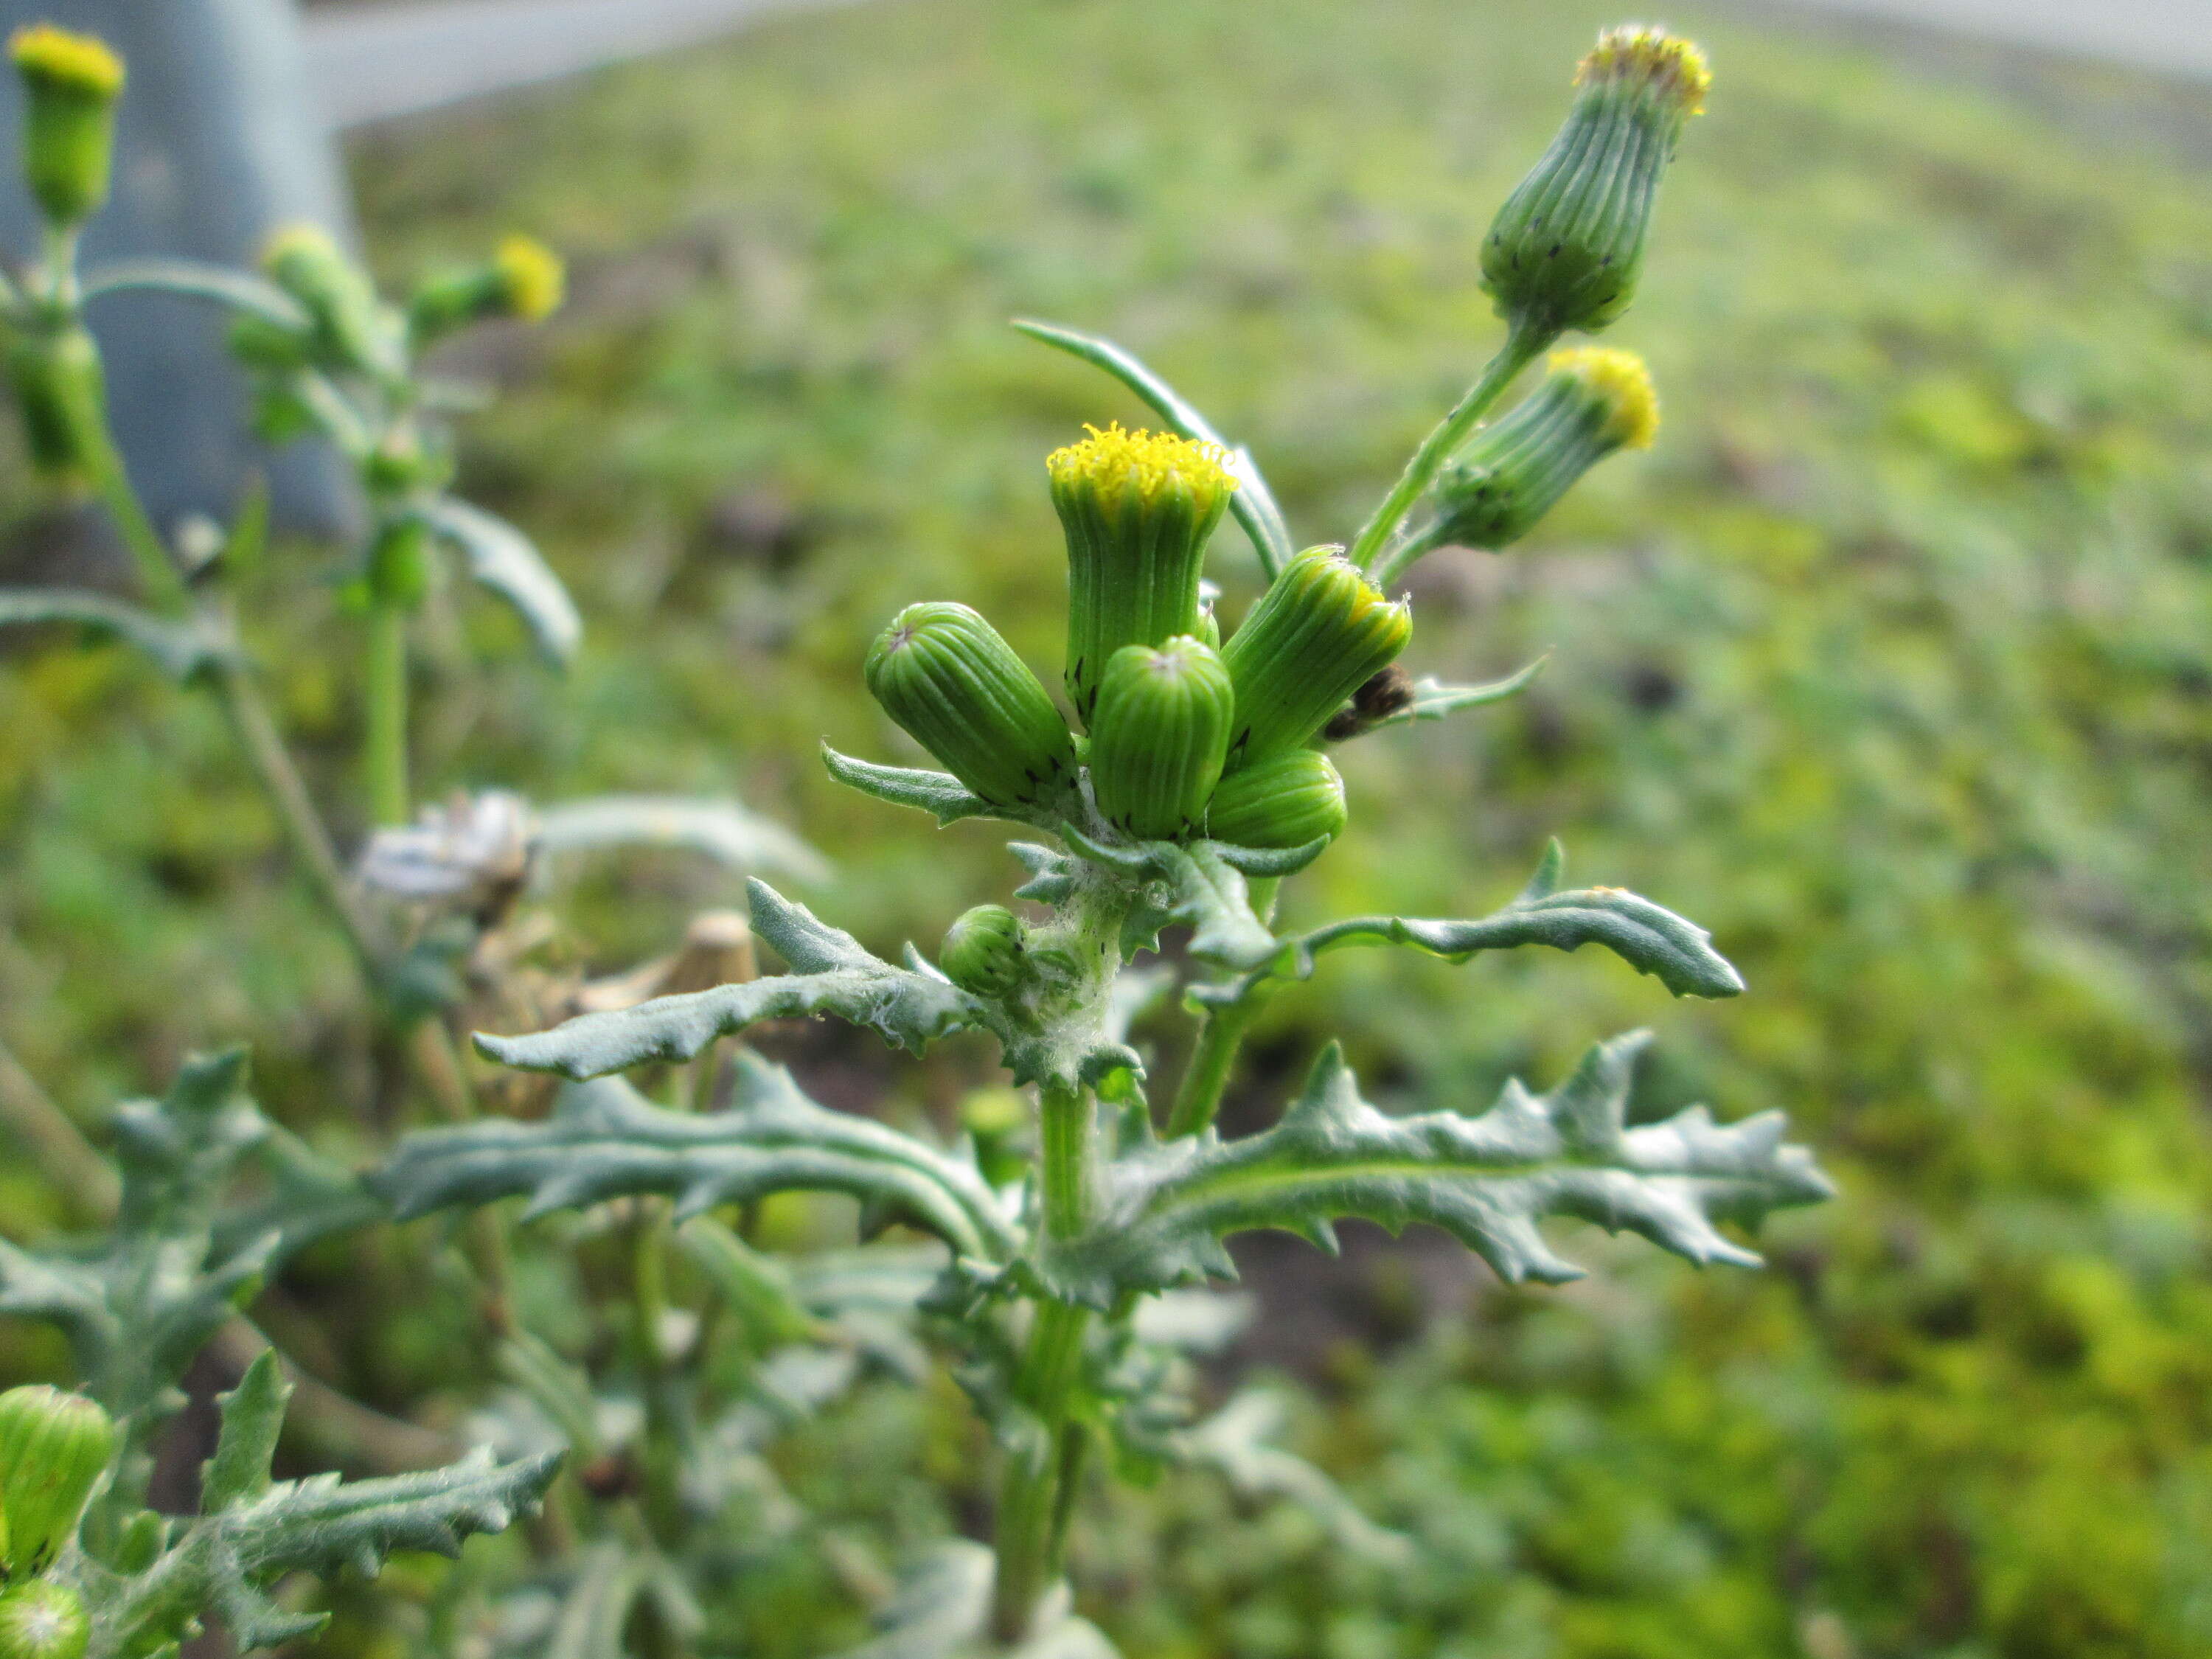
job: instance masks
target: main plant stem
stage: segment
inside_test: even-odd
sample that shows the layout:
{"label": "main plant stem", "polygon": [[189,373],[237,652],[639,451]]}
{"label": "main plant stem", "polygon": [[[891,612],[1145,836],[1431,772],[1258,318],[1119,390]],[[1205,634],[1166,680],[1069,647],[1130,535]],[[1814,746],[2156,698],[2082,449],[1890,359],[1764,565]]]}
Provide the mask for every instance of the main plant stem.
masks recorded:
{"label": "main plant stem", "polygon": [[1415,451],[1397,483],[1357,536],[1348,556],[1352,563],[1370,571],[1378,583],[1397,574],[1394,562],[1382,556],[1392,536],[1431,484],[1440,469],[1524,367],[1556,337],[1556,331],[1516,325],[1474,384]]}
{"label": "main plant stem", "polygon": [[[1041,1599],[1058,1576],[1086,1433],[1071,1419],[1074,1395],[1081,1379],[1085,1339],[1092,1316],[1088,1308],[1048,1296],[1036,1302],[1035,1318],[1015,1383],[1015,1399],[1026,1415],[1003,1479],[996,1525],[996,1566],[992,1615],[993,1633],[1001,1643],[1017,1643],[1029,1632]],[[1046,1250],[1079,1236],[1093,1219],[1098,1177],[1096,1109],[1088,1090],[1050,1082],[1041,1090],[1042,1229]]]}

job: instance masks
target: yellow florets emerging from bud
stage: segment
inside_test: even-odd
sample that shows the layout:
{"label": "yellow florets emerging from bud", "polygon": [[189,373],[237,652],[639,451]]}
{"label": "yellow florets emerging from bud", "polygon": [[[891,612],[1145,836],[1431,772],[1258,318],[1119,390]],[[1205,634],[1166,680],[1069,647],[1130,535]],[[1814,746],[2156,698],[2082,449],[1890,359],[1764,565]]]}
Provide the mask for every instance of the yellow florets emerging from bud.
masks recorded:
{"label": "yellow florets emerging from bud", "polygon": [[1683,116],[1700,114],[1713,78],[1702,52],[1694,43],[1667,33],[1663,29],[1650,26],[1624,25],[1601,32],[1596,47],[1580,62],[1575,78],[1575,85],[1606,80],[1642,82],[1662,96],[1679,101]]}
{"label": "yellow florets emerging from bud", "polygon": [[15,67],[27,79],[110,101],[119,94],[126,76],[121,58],[103,41],[93,36],[75,33],[48,22],[19,27],[9,39],[9,52]]}
{"label": "yellow florets emerging from bud", "polygon": [[307,222],[295,222],[277,228],[264,244],[259,263],[264,272],[276,274],[283,266],[298,259],[321,262],[338,259],[341,256],[333,237],[320,225]]}
{"label": "yellow florets emerging from bud", "polygon": [[1086,487],[1096,491],[1129,491],[1147,503],[1178,483],[1198,499],[1216,494],[1224,498],[1237,485],[1226,451],[1218,444],[1186,439],[1167,431],[1126,430],[1116,421],[1103,430],[1086,425],[1089,438],[1054,451],[1047,459],[1053,483],[1062,488]]}
{"label": "yellow florets emerging from bud", "polygon": [[528,323],[543,320],[559,308],[565,296],[565,267],[562,259],[542,243],[526,235],[514,234],[502,239],[495,252],[494,265],[503,288],[507,308],[513,316]]}
{"label": "yellow florets emerging from bud", "polygon": [[1659,406],[1650,375],[1644,360],[1635,352],[1613,348],[1590,346],[1554,350],[1546,361],[1548,374],[1573,375],[1607,411],[1601,431],[1609,441],[1623,448],[1646,449],[1651,447],[1659,428]]}

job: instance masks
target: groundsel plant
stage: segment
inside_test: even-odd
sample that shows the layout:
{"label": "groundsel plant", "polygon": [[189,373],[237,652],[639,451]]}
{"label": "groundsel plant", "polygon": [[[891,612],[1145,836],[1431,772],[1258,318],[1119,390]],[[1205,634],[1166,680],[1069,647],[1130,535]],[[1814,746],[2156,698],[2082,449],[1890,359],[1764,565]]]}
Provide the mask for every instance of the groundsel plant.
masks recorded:
{"label": "groundsel plant", "polygon": [[[581,1017],[538,1034],[477,1037],[492,1060],[570,1080],[551,1118],[418,1133],[370,1183],[403,1216],[526,1196],[532,1215],[636,1201],[641,1362],[649,1382],[682,1365],[689,1337],[664,1338],[660,1230],[673,1227],[729,1283],[761,1278],[716,1214],[793,1188],[855,1196],[867,1231],[904,1223],[944,1247],[924,1306],[1003,1452],[993,1545],[949,1544],[889,1603],[870,1659],[1011,1651],[1061,1659],[1111,1652],[1063,1583],[1071,1519],[1101,1447],[1121,1466],[1235,1440],[1178,1425],[1147,1308],[1232,1272],[1224,1240],[1249,1229],[1288,1229],[1328,1249],[1339,1218],[1443,1228],[1510,1282],[1576,1278],[1540,1224],[1563,1215],[1634,1232],[1693,1262],[1753,1265],[1758,1257],[1720,1227],[1828,1197],[1830,1186],[1773,1112],[1723,1126],[1699,1106],[1632,1127],[1626,1112],[1643,1032],[1605,1040],[1546,1092],[1511,1081],[1486,1109],[1394,1117],[1376,1109],[1334,1044],[1271,1128],[1225,1139],[1215,1124],[1245,1033],[1269,995],[1346,947],[1402,946],[1455,963],[1510,946],[1600,945],[1680,995],[1732,997],[1742,983],[1696,925],[1618,887],[1570,888],[1554,842],[1517,898],[1477,920],[1361,916],[1286,933],[1272,923],[1279,888],[1351,832],[1349,802],[1327,750],[1376,730],[1496,702],[1528,681],[1452,687],[1406,673],[1414,619],[1391,585],[1424,552],[1449,540],[1499,549],[1525,533],[1589,466],[1654,437],[1657,408],[1644,365],[1626,350],[1559,340],[1613,324],[1634,293],[1660,179],[1709,82],[1697,49],[1656,29],[1612,29],[1581,65],[1573,106],[1556,142],[1499,212],[1481,252],[1505,343],[1346,545],[1299,549],[1258,466],[1144,365],[1109,342],[1036,323],[1027,332],[1106,369],[1157,412],[1161,430],[1096,429],[1046,460],[1069,570],[1063,705],[981,614],[954,601],[915,603],[893,617],[866,655],[869,691],[943,771],[825,753],[833,776],[878,800],[934,816],[1014,823],[1024,884],[955,921],[935,953],[890,961],[756,880],[750,926],[787,971]],[[759,1023],[816,1015],[843,1019],[911,1052],[957,1030],[988,1032],[1035,1109],[1026,1124],[951,1150],[811,1103],[788,1073],[740,1052],[733,1109],[704,1115],[659,1108],[618,1074],[698,1061]],[[1194,971],[1179,1000],[1196,1025],[1180,1078],[1158,1097],[1127,1026],[1170,976],[1142,963],[1173,929]],[[1232,630],[1214,611],[1204,568],[1211,539],[1232,515],[1259,556],[1268,586]],[[1541,359],[1540,383],[1500,419],[1483,423],[1519,375]]]}
{"label": "groundsel plant", "polygon": [[[218,698],[325,913],[353,949],[381,1033],[412,1061],[401,1114],[471,1118],[483,1105],[452,1033],[489,1019],[550,1018],[750,975],[750,943],[741,918],[708,912],[671,955],[597,982],[530,962],[550,927],[521,908],[548,861],[569,854],[643,844],[687,848],[738,867],[815,874],[820,861],[792,836],[726,802],[616,796],[540,807],[494,789],[416,809],[409,769],[408,630],[450,552],[517,613],[550,662],[565,663],[580,635],[575,606],[522,532],[450,494],[453,465],[442,416],[467,399],[420,372],[421,354],[459,327],[498,319],[536,321],[561,301],[562,265],[533,241],[511,238],[483,262],[434,276],[394,307],[323,230],[294,226],[274,236],[256,273],[154,260],[79,271],[78,234],[106,198],[123,63],[101,41],[41,23],[17,31],[7,49],[25,94],[22,165],[45,224],[43,247],[0,279],[6,378],[34,468],[59,495],[96,501],[134,562],[137,596],[57,588],[0,590],[0,624],[58,624],[131,645],[179,684]],[[574,1431],[494,1455],[484,1435],[459,1438],[380,1416],[284,1365],[244,1316],[264,1285],[303,1249],[390,1213],[368,1187],[264,1115],[246,1091],[246,1059],[237,1052],[191,1060],[164,1100],[123,1107],[104,1156],[34,1090],[9,1091],[6,1129],[36,1154],[94,1232],[38,1249],[0,1243],[0,1315],[48,1322],[68,1337],[76,1393],[36,1387],[0,1395],[0,1659],[166,1655],[212,1618],[240,1650],[290,1641],[321,1625],[287,1578],[376,1568],[392,1550],[454,1552],[468,1534],[501,1530],[542,1500]],[[346,459],[363,506],[364,532],[339,574],[362,638],[360,798],[349,817],[378,827],[346,859],[262,697],[237,614],[241,582],[268,550],[266,497],[249,491],[228,532],[203,526],[166,537],[143,510],[109,431],[102,364],[87,317],[106,295],[138,289],[190,295],[226,308],[269,436],[321,435]],[[179,1385],[204,1351],[233,1379],[193,1518],[155,1512],[155,1453],[185,1398]],[[483,1319],[529,1352],[509,1300],[510,1250],[493,1216],[465,1230],[465,1258]],[[382,1478],[272,1480],[277,1435],[296,1391],[309,1440]],[[805,1333],[864,1291],[838,1284],[792,1310]],[[540,1553],[563,1560],[557,1528]]]}

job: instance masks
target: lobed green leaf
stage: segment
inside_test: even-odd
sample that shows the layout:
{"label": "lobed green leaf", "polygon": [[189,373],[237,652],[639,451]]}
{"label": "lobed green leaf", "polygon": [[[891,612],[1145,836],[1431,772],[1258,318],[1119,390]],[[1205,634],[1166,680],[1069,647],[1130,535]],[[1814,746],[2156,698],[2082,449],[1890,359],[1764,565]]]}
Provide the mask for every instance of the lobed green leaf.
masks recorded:
{"label": "lobed green leaf", "polygon": [[563,583],[547,564],[533,543],[520,529],[487,511],[451,497],[439,497],[417,509],[427,526],[461,550],[473,580],[506,601],[521,619],[543,653],[555,665],[566,666],[581,639],[582,621]]}
{"label": "lobed green leaf", "polygon": [[127,642],[146,654],[168,677],[183,684],[234,653],[236,643],[210,619],[198,617],[181,621],[163,617],[103,593],[57,588],[0,590],[0,627],[59,623],[75,624],[99,636]]}
{"label": "lobed green leaf", "polygon": [[1333,1249],[1334,1220],[1356,1216],[1396,1231],[1421,1221],[1452,1232],[1509,1281],[1565,1282],[1580,1273],[1546,1243],[1537,1224],[1547,1216],[1570,1215],[1639,1235],[1693,1261],[1757,1265],[1759,1258],[1716,1230],[1723,1218],[1753,1224],[1771,1210],[1826,1200],[1833,1191],[1804,1148],[1784,1145],[1784,1117],[1771,1112],[1723,1127],[1697,1106],[1658,1123],[1627,1127],[1626,1113],[1634,1062],[1650,1039],[1641,1031],[1594,1047],[1569,1081],[1547,1096],[1533,1096],[1515,1080],[1480,1117],[1447,1111],[1392,1119],[1366,1103],[1335,1045],[1322,1055],[1303,1096],[1273,1129],[1225,1144],[1214,1135],[1139,1146],[1110,1166],[1098,1221],[1084,1236],[1048,1253],[1042,1267],[1056,1293],[1104,1308],[1121,1296],[1235,1273],[1221,1239],[1255,1228],[1293,1231]]}
{"label": "lobed green leaf", "polygon": [[722,1203],[751,1201],[777,1191],[801,1189],[844,1192],[883,1214],[908,1218],[941,1237],[958,1254],[1002,1261],[1018,1243],[1012,1224],[971,1159],[948,1155],[872,1120],[829,1110],[805,1097],[787,1070],[748,1054],[737,1057],[735,1107],[704,1116],[657,1108],[621,1079],[604,1078],[565,1089],[553,1116],[542,1122],[493,1120],[410,1134],[370,1182],[404,1219],[456,1205],[478,1206],[511,1196],[528,1196],[528,1217],[644,1192],[673,1196],[679,1218],[695,1217]]}

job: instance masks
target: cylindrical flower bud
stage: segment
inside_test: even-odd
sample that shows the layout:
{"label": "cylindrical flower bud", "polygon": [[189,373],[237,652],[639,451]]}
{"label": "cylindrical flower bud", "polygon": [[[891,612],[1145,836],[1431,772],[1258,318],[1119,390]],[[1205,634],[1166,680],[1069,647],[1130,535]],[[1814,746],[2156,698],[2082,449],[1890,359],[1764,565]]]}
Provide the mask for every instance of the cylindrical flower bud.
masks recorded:
{"label": "cylindrical flower bud", "polygon": [[73,1534],[92,1489],[106,1468],[115,1444],[113,1425],[106,1412],[91,1399],[45,1385],[27,1385],[0,1393],[0,1509],[7,1522],[6,1554],[0,1561],[12,1576],[34,1576],[46,1571]]}
{"label": "cylindrical flower bud", "polygon": [[312,328],[310,355],[323,366],[346,371],[386,373],[394,368],[392,349],[375,291],[366,273],[343,252],[326,230],[308,222],[281,228],[268,242],[262,258],[263,271],[307,312]]}
{"label": "cylindrical flower bud", "polygon": [[41,22],[18,29],[10,39],[9,53],[25,89],[23,153],[27,182],[46,221],[59,228],[75,228],[106,202],[111,179],[114,104],[125,82],[125,67],[117,55],[101,40]]}
{"label": "cylindrical flower bud", "polygon": [[1404,650],[1413,627],[1407,605],[1390,603],[1333,548],[1316,548],[1298,556],[1280,571],[1230,640],[1223,654],[1235,688],[1237,719],[1226,768],[1233,772],[1308,743],[1358,688]]}
{"label": "cylindrical flower bud", "polygon": [[14,1585],[0,1593],[0,1659],[82,1659],[88,1649],[89,1621],[78,1595],[66,1585],[36,1580]]}
{"label": "cylindrical flower bud", "polygon": [[1065,531],[1069,560],[1068,642],[1065,685],[1079,719],[1089,726],[1107,662],[1118,650],[1133,644],[1156,646],[1200,629],[1200,574],[1205,545],[1223,516],[1237,483],[1220,447],[1164,433],[1127,432],[1116,424],[1052,453],[1047,459],[1052,496]]}
{"label": "cylindrical flower bud", "polygon": [[1126,646],[1109,659],[1101,682],[1093,720],[1088,763],[1099,810],[1109,821],[1138,839],[1174,839],[1195,829],[1224,766],[1233,722],[1236,699],[1228,671],[1218,652],[1196,637],[1173,637],[1160,647]]}
{"label": "cylindrical flower bud", "polygon": [[1206,806],[1206,835],[1211,839],[1237,846],[1261,848],[1294,848],[1340,834],[1348,820],[1343,781],[1328,758],[1315,750],[1299,749],[1282,753],[1224,777]]}
{"label": "cylindrical flower bud", "polygon": [[962,988],[983,998],[1002,998],[1018,983],[1022,975],[1023,926],[1018,918],[1003,906],[984,904],[964,912],[949,928],[940,946],[939,964],[947,977]]}
{"label": "cylindrical flower bud", "polygon": [[517,234],[502,239],[491,261],[425,282],[410,301],[408,311],[410,335],[418,344],[428,343],[470,323],[501,317],[531,322],[541,321],[559,308],[565,294],[565,267],[560,258],[533,238]]}
{"label": "cylindrical flower bud", "polygon": [[1576,101],[1549,149],[1501,208],[1483,244],[1483,281],[1503,317],[1538,334],[1601,328],[1621,314],[1632,297],[1658,186],[1686,119],[1700,112],[1711,77],[1697,46],[1656,29],[1634,26],[1607,29],[1577,70]]}
{"label": "cylindrical flower bud", "polygon": [[930,750],[963,785],[987,801],[1008,807],[1047,803],[1073,786],[1077,768],[1073,740],[1065,720],[1036,678],[983,617],[968,606],[950,603],[923,603],[902,610],[870,648],[863,672],[870,691],[895,721]]}
{"label": "cylindrical flower bud", "polygon": [[1529,532],[1588,470],[1620,448],[1649,448],[1658,428],[1658,405],[1649,374],[1641,358],[1629,351],[1592,345],[1553,352],[1543,384],[1502,419],[1478,431],[1467,447],[1441,473],[1432,492],[1438,516],[1420,539],[1425,545],[1456,544],[1495,550],[1506,546]]}
{"label": "cylindrical flower bud", "polygon": [[105,441],[106,405],[101,357],[90,333],[71,322],[57,328],[26,328],[9,345],[7,356],[7,377],[22,420],[27,453],[36,471],[53,483],[76,488],[88,483]]}

